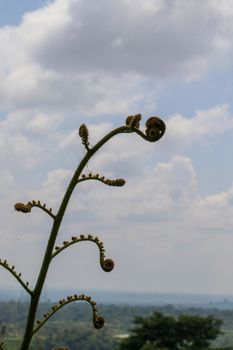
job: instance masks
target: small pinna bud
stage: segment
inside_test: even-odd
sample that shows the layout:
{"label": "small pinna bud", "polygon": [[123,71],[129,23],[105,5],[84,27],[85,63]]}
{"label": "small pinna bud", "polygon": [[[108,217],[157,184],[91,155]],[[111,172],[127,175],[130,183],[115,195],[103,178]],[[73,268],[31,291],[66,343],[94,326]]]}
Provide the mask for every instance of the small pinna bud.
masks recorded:
{"label": "small pinna bud", "polygon": [[89,134],[87,127],[85,124],[82,124],[79,129],[79,136],[81,137],[82,141],[82,142],[84,145],[88,145],[89,144],[88,140]]}
{"label": "small pinna bud", "polygon": [[139,128],[140,126],[141,114],[137,114],[133,116],[133,115],[127,117],[126,121],[126,125],[128,125],[133,128],[133,127],[135,128]]}

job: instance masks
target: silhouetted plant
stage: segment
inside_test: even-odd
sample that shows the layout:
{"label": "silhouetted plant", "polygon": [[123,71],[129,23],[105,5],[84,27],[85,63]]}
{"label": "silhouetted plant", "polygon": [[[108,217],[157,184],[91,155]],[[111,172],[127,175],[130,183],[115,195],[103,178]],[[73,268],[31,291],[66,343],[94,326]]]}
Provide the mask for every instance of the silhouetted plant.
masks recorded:
{"label": "silhouetted plant", "polygon": [[[52,226],[50,235],[38,277],[34,288],[29,287],[29,282],[24,280],[21,273],[16,272],[15,266],[8,263],[7,260],[0,260],[0,265],[10,272],[17,280],[30,296],[30,302],[25,330],[20,348],[20,350],[27,350],[35,333],[58,311],[63,307],[68,304],[75,301],[85,301],[89,303],[92,308],[93,314],[93,324],[98,329],[103,327],[104,323],[104,318],[98,315],[96,304],[89,296],[75,294],[67,297],[61,300],[53,306],[51,310],[44,314],[44,319],[36,321],[36,317],[38,306],[46,277],[50,264],[56,255],[60,254],[63,250],[76,243],[87,241],[95,243],[99,249],[100,255],[100,265],[104,271],[109,272],[114,268],[114,263],[112,259],[106,259],[103,243],[96,237],[89,235],[72,236],[70,240],[64,241],[62,246],[56,246],[56,239],[70,198],[77,184],[84,181],[91,180],[97,180],[108,186],[115,186],[120,187],[125,184],[125,180],[121,178],[112,180],[98,174],[84,174],[83,171],[88,162],[92,157],[105,143],[118,134],[125,133],[136,133],[148,142],[156,142],[164,135],[166,127],[163,121],[157,117],[152,117],[147,120],[145,133],[139,129],[140,125],[141,115],[137,114],[126,119],[126,125],[117,128],[113,130],[106,135],[98,142],[94,146],[90,146],[89,139],[89,133],[85,124],[82,124],[79,129],[79,135],[86,150],[86,153],[80,162],[72,177],[56,214],[42,202],[33,200],[26,203],[15,203],[15,210],[27,214],[35,207],[39,208],[51,217],[52,221]],[[0,349],[4,349],[4,344],[0,342]]]}

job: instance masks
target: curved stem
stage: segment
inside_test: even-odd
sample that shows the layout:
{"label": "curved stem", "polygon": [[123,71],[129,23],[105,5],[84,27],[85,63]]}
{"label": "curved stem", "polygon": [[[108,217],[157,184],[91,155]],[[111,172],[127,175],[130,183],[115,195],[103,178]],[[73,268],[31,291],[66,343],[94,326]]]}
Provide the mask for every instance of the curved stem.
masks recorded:
{"label": "curved stem", "polygon": [[20,350],[27,350],[30,344],[33,334],[33,328],[35,320],[37,308],[44,283],[52,257],[53,250],[59,229],[69,201],[75,187],[78,179],[87,163],[94,154],[109,140],[116,135],[122,133],[131,133],[136,130],[128,126],[123,126],[113,130],[103,137],[97,144],[87,151],[86,155],[84,156],[76,170],[71,180],[65,193],[59,209],[57,214],[54,218],[54,220],[49,239],[47,245],[44,257],[37,281],[35,288],[32,294],[31,299],[29,310],[28,317],[23,340]]}
{"label": "curved stem", "polygon": [[101,267],[105,272],[109,272],[114,268],[114,264],[113,260],[109,259],[105,259],[105,251],[104,247],[103,242],[100,241],[98,237],[94,237],[91,235],[86,236],[82,235],[80,235],[80,237],[73,236],[71,241],[65,241],[63,242],[63,246],[59,247],[57,246],[55,247],[55,251],[52,255],[52,259],[53,258],[63,251],[63,250],[76,243],[87,241],[95,243],[98,246],[100,255],[100,263]]}
{"label": "curved stem", "polygon": [[37,321],[37,326],[34,328],[33,333],[34,334],[50,319],[53,315],[63,307],[68,304],[72,302],[79,301],[83,301],[87,302],[91,305],[93,312],[93,322],[95,326],[96,320],[97,320],[99,316],[97,314],[96,302],[90,299],[92,298],[87,296],[83,295],[79,295],[79,296],[75,294],[76,295],[70,296],[69,296],[65,299],[58,301],[60,302],[52,307],[52,311],[44,315],[44,319],[41,321]]}
{"label": "curved stem", "polygon": [[30,203],[32,207],[37,207],[44,211],[45,212],[54,219],[55,217],[55,215],[53,213],[51,208],[47,209],[49,208],[46,208],[46,204],[42,205],[39,200],[38,202],[33,201],[31,202],[33,203],[29,202]]}
{"label": "curved stem", "polygon": [[54,219],[55,217],[55,216],[52,212],[52,208],[46,208],[46,204],[44,202],[43,206],[40,201],[37,201],[37,202],[33,200],[32,202],[28,202],[27,204],[21,203],[16,203],[15,206],[15,210],[24,213],[30,213],[32,207],[38,207],[42,210],[44,211]]}
{"label": "curved stem", "polygon": [[110,186],[121,187],[125,185],[125,180],[123,178],[113,179],[113,180],[106,178],[103,176],[100,177],[99,174],[94,175],[93,176],[91,172],[88,176],[87,176],[83,174],[82,176],[83,177],[78,180],[77,179],[77,184],[84,181],[91,180],[95,180],[104,183],[106,185]]}
{"label": "curved stem", "polygon": [[25,283],[21,278],[21,274],[19,274],[14,270],[14,266],[9,266],[6,260],[2,262],[0,258],[0,265],[9,271],[17,280],[27,292],[28,294],[32,295],[32,292],[28,286],[28,282]]}

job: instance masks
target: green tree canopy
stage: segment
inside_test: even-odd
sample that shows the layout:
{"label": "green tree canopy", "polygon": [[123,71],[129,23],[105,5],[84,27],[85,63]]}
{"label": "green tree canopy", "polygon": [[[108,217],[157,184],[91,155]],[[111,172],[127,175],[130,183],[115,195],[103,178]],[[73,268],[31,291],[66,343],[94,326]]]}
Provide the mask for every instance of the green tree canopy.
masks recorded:
{"label": "green tree canopy", "polygon": [[177,318],[162,314],[161,312],[155,312],[150,316],[145,318],[139,317],[135,318],[135,325],[130,336],[122,342],[119,349],[122,350],[186,350],[205,350],[210,349],[211,342],[216,339],[221,332],[220,328],[223,322],[211,316],[204,317],[187,315],[181,315]]}

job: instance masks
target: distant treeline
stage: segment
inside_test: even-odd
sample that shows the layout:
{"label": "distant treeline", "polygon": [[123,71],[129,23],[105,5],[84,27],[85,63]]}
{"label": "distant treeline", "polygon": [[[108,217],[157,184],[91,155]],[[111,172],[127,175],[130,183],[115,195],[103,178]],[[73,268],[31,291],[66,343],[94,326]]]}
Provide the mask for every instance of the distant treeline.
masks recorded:
{"label": "distant treeline", "polygon": [[[136,316],[146,317],[156,310],[172,316],[177,316],[181,314],[197,315],[202,316],[212,315],[216,318],[223,320],[223,330],[224,334],[218,339],[218,345],[223,346],[232,346],[233,342],[233,310],[225,310],[213,309],[209,310],[200,308],[174,307],[173,305],[159,306],[147,306],[107,305],[101,304],[98,308],[98,314],[105,318],[106,324],[104,328],[100,330],[93,329],[92,320],[92,311],[89,306],[83,302],[68,305],[55,314],[37,334],[30,350],[50,350],[59,345],[64,345],[69,346],[71,350],[115,350],[119,348],[120,336],[128,333],[133,325],[133,321]],[[8,302],[0,302],[0,340],[5,342],[8,346],[9,350],[17,349],[17,345],[19,341],[23,331],[28,306],[26,302],[14,301]],[[54,304],[47,302],[40,305],[38,319],[43,319],[43,315],[49,311]]]}

